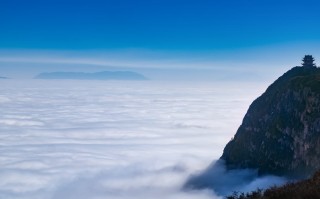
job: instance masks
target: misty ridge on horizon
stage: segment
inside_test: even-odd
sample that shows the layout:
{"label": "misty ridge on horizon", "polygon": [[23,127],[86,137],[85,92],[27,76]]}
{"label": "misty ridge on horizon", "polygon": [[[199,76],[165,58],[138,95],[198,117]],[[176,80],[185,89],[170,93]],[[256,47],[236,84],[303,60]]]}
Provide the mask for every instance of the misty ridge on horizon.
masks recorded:
{"label": "misty ridge on horizon", "polygon": [[[252,52],[246,52],[242,57],[234,52],[230,52],[230,57],[216,59],[220,54],[215,55],[215,53],[202,55],[199,53],[194,55],[192,54],[181,55],[174,53],[171,55],[168,51],[164,56],[160,53],[155,55],[146,53],[146,55],[138,53],[137,58],[133,58],[124,52],[117,52],[116,58],[109,60],[108,58],[102,59],[99,58],[99,52],[88,52],[88,56],[84,53],[80,54],[75,52],[65,53],[57,51],[55,57],[48,52],[37,52],[30,53],[30,57],[23,58],[23,54],[29,55],[27,50],[22,52],[8,53],[8,58],[4,57],[0,57],[0,62],[2,66],[0,76],[5,76],[15,79],[24,78],[32,78],[38,74],[52,72],[66,72],[93,73],[103,71],[130,71],[141,74],[151,80],[170,80],[221,81],[257,81],[266,80],[270,82],[283,73],[283,72],[296,64],[296,61],[292,61],[292,58],[281,58],[277,55],[268,55],[261,51],[257,56]],[[301,54],[295,56],[297,53],[291,56],[300,59]],[[80,58],[81,54],[85,58]]]}
{"label": "misty ridge on horizon", "polygon": [[[181,70],[183,69],[142,69],[132,70],[128,69],[118,70],[74,70],[64,70],[45,72],[38,72],[38,70],[32,71],[31,69],[27,74],[29,75],[21,75],[25,72],[10,69],[10,72],[3,72],[1,76],[5,79],[21,80],[34,79],[50,79],[63,80],[63,79],[78,80],[143,80],[179,82],[190,81],[200,81],[217,82],[221,81],[226,82],[234,82],[238,81],[243,82],[261,82],[261,80],[265,82],[270,82],[283,70],[274,70],[272,74],[266,75],[266,73],[260,73],[256,71],[220,69],[203,69],[199,70],[189,69]],[[7,74],[9,75],[2,75]]]}
{"label": "misty ridge on horizon", "polygon": [[103,71],[99,72],[90,73],[80,72],[51,72],[41,73],[35,76],[34,79],[67,79],[88,80],[148,80],[148,78],[141,74],[136,72],[128,71]]}

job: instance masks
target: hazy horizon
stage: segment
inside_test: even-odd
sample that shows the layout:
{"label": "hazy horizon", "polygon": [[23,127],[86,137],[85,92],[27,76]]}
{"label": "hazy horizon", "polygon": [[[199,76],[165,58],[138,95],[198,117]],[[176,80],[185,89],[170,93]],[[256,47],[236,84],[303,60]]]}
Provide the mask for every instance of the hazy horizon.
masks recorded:
{"label": "hazy horizon", "polygon": [[154,80],[188,80],[192,81],[201,80],[223,80],[230,81],[239,79],[240,81],[256,77],[255,80],[268,80],[273,79],[292,67],[301,64],[301,60],[305,54],[312,54],[316,59],[320,58],[320,41],[319,37],[320,29],[316,24],[320,14],[316,9],[319,2],[314,0],[300,1],[249,1],[245,0],[237,1],[204,1],[198,2],[177,0],[173,1],[145,1],[133,2],[124,0],[118,1],[107,1],[95,0],[88,2],[80,0],[54,1],[48,1],[44,2],[36,0],[25,2],[4,0],[0,8],[0,28],[0,76],[7,76],[13,78],[29,79],[41,72],[69,71],[74,72],[97,72],[107,70],[130,70],[142,73]]}
{"label": "hazy horizon", "polygon": [[256,81],[269,81],[276,78],[291,68],[297,66],[301,65],[301,60],[304,54],[313,54],[317,60],[317,50],[311,50],[305,53],[302,48],[299,52],[281,53],[290,47],[274,47],[270,49],[273,53],[266,52],[268,50],[260,50],[252,49],[248,51],[230,52],[221,53],[223,52],[206,52],[193,54],[185,52],[175,53],[166,52],[136,51],[133,49],[129,51],[117,51],[113,52],[97,51],[86,51],[82,52],[72,51],[52,51],[42,50],[38,51],[30,50],[19,50],[21,51],[3,50],[0,51],[1,76],[4,76],[15,79],[30,79],[40,73],[49,72],[89,72],[114,71],[131,71],[140,73],[148,77],[152,80],[199,81],[241,81],[245,80]]}

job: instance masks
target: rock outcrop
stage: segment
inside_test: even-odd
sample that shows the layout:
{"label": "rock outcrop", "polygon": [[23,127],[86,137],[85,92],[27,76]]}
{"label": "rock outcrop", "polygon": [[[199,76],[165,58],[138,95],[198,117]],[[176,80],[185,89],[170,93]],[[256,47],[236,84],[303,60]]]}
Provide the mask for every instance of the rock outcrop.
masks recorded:
{"label": "rock outcrop", "polygon": [[306,177],[311,175],[316,171],[320,169],[320,68],[314,67],[295,67],[284,74],[268,87],[266,91],[251,104],[244,118],[242,123],[233,139],[226,145],[221,159],[225,161],[227,169],[242,169],[246,168],[257,169],[260,175],[269,174],[298,177]]}

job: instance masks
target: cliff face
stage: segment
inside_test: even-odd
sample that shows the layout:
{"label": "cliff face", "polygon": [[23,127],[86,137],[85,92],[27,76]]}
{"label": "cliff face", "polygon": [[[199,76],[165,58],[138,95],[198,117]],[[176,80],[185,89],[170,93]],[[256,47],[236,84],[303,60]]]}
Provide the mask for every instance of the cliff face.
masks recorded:
{"label": "cliff face", "polygon": [[258,169],[259,174],[273,174],[278,175],[301,176],[305,177],[310,175],[320,168],[320,68],[312,67],[294,67],[279,78],[258,98],[251,104],[234,138],[227,144],[221,157],[225,162],[228,169],[245,168],[249,168]]}

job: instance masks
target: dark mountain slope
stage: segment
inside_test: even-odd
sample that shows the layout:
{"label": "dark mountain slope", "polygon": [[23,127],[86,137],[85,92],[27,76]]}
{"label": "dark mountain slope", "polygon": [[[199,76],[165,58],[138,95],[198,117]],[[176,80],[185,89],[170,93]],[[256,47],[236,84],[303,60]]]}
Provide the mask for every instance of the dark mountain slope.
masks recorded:
{"label": "dark mountain slope", "polygon": [[272,187],[264,191],[262,190],[257,190],[250,193],[244,194],[245,193],[231,195],[231,196],[226,197],[226,199],[320,199],[320,173],[318,170],[318,172],[314,174],[312,178],[305,180],[293,183],[289,183],[285,185],[278,187]]}
{"label": "dark mountain slope", "polygon": [[233,140],[228,143],[225,148],[221,159],[224,160],[228,169],[250,168],[254,169],[258,169],[259,174],[269,174],[304,177],[309,176],[320,168],[320,69],[315,67],[294,67],[279,78],[258,98],[251,104]]}

